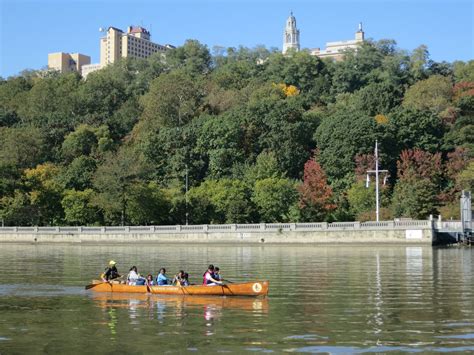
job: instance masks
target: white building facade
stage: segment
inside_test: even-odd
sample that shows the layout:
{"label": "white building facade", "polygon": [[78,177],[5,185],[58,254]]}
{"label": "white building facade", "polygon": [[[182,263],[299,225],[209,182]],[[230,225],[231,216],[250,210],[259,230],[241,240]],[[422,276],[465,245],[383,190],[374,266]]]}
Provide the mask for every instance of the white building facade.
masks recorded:
{"label": "white building facade", "polygon": [[[345,51],[352,49],[355,50],[365,41],[365,35],[362,27],[362,23],[359,23],[358,31],[355,34],[354,39],[350,40],[330,42],[326,42],[326,49],[315,48],[310,50],[310,53],[321,58],[330,58],[336,60],[342,60],[344,56]],[[300,51],[300,32],[296,25],[296,19],[292,13],[290,13],[285,26],[283,41],[283,48],[282,52],[283,54],[287,53],[289,49],[296,51]]]}

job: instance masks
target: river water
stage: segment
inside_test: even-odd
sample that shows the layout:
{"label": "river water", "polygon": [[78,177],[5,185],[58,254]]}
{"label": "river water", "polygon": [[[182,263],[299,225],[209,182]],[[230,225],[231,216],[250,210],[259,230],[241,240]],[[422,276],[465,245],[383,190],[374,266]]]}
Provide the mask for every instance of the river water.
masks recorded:
{"label": "river water", "polygon": [[[111,245],[105,246],[83,245],[35,245],[1,244],[0,249],[0,354],[57,353],[177,353],[196,352],[207,353],[298,352],[315,353],[474,352],[474,250],[467,248],[436,248],[421,246],[361,246],[183,245]],[[200,282],[208,263],[219,265],[225,278],[233,281],[263,279],[270,280],[270,295],[265,299],[239,298],[99,294],[84,290],[84,286],[104,268],[109,259],[117,260],[119,271],[125,272],[133,264],[143,273],[156,273],[160,267],[166,267],[170,275],[182,268],[190,273],[191,281]]]}

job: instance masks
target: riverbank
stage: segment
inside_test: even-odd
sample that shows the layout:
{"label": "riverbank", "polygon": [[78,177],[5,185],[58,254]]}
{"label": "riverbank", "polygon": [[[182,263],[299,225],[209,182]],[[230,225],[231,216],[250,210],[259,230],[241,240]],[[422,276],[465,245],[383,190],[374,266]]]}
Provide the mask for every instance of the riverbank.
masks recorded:
{"label": "riverbank", "polygon": [[266,243],[275,244],[286,243],[295,244],[326,243],[349,244],[371,244],[378,243],[401,244],[421,244],[430,245],[439,244],[444,241],[437,236],[434,222],[429,220],[410,220],[403,221],[359,222],[254,224],[151,226],[71,227],[6,227],[0,228],[0,243],[138,243],[247,243],[251,244]]}

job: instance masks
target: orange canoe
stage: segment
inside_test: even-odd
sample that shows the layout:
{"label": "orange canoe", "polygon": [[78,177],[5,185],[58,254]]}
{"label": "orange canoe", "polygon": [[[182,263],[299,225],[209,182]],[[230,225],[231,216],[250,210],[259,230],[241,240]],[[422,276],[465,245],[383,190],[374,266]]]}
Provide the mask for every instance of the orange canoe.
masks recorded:
{"label": "orange canoe", "polygon": [[86,286],[86,288],[96,292],[141,293],[169,295],[199,295],[222,296],[266,296],[268,293],[269,285],[269,281],[256,281],[241,283],[235,283],[222,285],[208,286],[202,285],[180,286],[137,286],[115,283],[110,283],[94,280],[91,284]]}

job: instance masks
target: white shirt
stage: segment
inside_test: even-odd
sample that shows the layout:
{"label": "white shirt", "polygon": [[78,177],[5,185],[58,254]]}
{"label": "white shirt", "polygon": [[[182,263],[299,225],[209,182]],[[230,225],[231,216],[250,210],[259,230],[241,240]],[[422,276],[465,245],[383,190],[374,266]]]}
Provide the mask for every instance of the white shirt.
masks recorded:
{"label": "white shirt", "polygon": [[129,285],[135,285],[137,280],[139,279],[139,275],[133,270],[132,269],[129,273],[127,278],[128,280]]}

